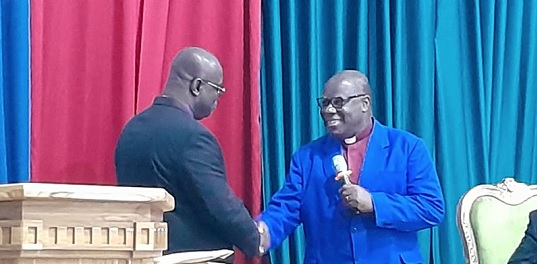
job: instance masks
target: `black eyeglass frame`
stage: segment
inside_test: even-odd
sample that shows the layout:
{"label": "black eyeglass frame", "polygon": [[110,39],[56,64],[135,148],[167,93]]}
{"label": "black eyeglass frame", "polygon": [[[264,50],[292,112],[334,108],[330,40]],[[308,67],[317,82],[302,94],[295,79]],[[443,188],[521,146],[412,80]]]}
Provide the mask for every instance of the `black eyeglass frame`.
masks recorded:
{"label": "black eyeglass frame", "polygon": [[353,99],[369,95],[367,94],[358,94],[356,95],[350,96],[344,99],[345,98],[337,97],[329,98],[321,97],[316,99],[317,103],[320,108],[325,108],[331,105],[337,110],[341,110],[345,104],[346,104]]}

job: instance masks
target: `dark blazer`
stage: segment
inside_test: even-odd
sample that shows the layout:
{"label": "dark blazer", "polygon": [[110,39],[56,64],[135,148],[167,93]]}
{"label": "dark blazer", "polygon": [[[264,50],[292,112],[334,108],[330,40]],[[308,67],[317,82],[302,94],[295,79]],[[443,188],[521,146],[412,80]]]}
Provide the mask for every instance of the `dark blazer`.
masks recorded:
{"label": "dark blazer", "polygon": [[520,244],[511,257],[508,264],[533,264],[537,263],[537,210],[531,212],[529,218],[530,218],[529,223],[524,236]]}
{"label": "dark blazer", "polygon": [[252,219],[243,202],[236,197],[228,185],[222,151],[220,146],[213,134],[201,124],[193,118],[188,108],[172,98],[160,96],[156,98],[152,106],[130,120],[123,129],[115,150],[115,166],[119,185],[163,187],[175,198],[175,210],[164,214],[164,219],[169,225],[168,253],[201,250],[231,249],[235,246],[248,256],[253,256],[258,252],[259,235]]}

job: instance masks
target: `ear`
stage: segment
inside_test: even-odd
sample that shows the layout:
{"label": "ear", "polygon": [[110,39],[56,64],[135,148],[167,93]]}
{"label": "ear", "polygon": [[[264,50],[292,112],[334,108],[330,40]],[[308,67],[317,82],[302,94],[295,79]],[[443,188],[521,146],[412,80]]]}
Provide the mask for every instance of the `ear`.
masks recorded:
{"label": "ear", "polygon": [[200,94],[200,90],[201,82],[200,80],[195,80],[191,82],[190,85],[189,89],[190,91],[194,96],[198,96]]}
{"label": "ear", "polygon": [[371,104],[371,100],[369,96],[366,96],[364,100],[362,102],[362,112],[366,112],[370,110]]}

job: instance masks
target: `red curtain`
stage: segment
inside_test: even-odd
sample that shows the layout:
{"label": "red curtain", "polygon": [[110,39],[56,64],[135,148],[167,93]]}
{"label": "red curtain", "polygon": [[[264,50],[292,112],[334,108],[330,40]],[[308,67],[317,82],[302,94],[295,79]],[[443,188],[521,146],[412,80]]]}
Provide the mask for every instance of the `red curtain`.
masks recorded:
{"label": "red curtain", "polygon": [[[228,178],[233,189],[255,216],[259,212],[261,201],[261,167],[259,109],[260,25],[261,0],[218,0],[160,1],[126,0],[122,1],[94,0],[73,1],[69,0],[31,0],[32,83],[31,178],[36,182],[115,184],[113,157],[116,141],[123,126],[133,115],[149,106],[162,89],[167,76],[170,63],[177,51],[186,46],[200,46],[214,53],[222,62],[224,70],[224,84],[228,89],[214,114],[202,122],[219,138],[226,160]],[[239,255],[238,263],[244,262]]]}

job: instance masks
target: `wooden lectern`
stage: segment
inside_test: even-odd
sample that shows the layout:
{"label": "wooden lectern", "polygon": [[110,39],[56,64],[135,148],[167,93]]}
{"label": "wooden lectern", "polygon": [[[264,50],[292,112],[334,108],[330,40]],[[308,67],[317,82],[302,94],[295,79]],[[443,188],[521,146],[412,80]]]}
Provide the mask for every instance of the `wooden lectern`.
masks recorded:
{"label": "wooden lectern", "polygon": [[163,222],[163,213],[174,209],[174,198],[162,188],[149,188],[83,185],[23,183],[0,185],[0,264],[71,264],[75,263],[86,264],[140,264],[153,263],[153,259],[160,256],[167,247],[167,224]]}

